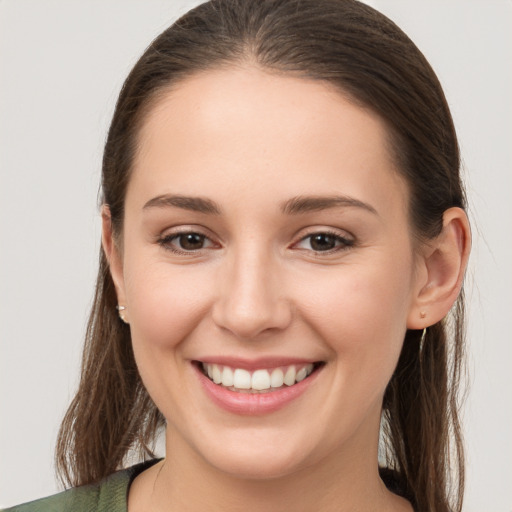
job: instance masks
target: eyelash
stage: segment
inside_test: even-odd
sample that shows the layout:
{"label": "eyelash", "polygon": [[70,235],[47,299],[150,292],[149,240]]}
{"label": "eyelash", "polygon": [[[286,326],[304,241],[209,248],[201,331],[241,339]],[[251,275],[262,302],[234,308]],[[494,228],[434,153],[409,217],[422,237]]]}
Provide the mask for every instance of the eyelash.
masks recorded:
{"label": "eyelash", "polygon": [[[325,251],[302,248],[297,250],[311,251],[318,257],[330,255],[347,250],[355,245],[355,240],[344,237],[335,231],[327,230],[319,230],[302,237],[299,241],[294,243],[291,247],[295,247],[301,243],[316,236],[323,236],[332,237],[334,243],[339,245]],[[204,249],[208,249],[212,247],[201,247],[197,249],[186,250],[180,249],[172,245],[172,242],[184,236],[193,235],[200,237],[202,242],[208,240],[213,247],[215,244],[209,237],[199,232],[190,230],[190,231],[175,232],[158,239],[158,244],[165,249],[179,255],[193,255]]]}
{"label": "eyelash", "polygon": [[345,251],[349,249],[355,245],[355,240],[351,239],[341,236],[338,232],[330,230],[318,230],[320,231],[313,232],[303,237],[296,243],[293,245],[295,246],[308,239],[312,240],[313,237],[321,235],[324,236],[332,237],[335,244],[339,244],[333,248],[323,251],[316,251],[313,249],[303,249],[306,250],[310,250],[314,252],[315,256],[320,257],[334,254],[340,252]]}
{"label": "eyelash", "polygon": [[197,231],[190,230],[188,231],[182,231],[169,234],[163,237],[158,240],[158,244],[167,250],[179,255],[189,255],[196,254],[206,247],[202,247],[194,250],[186,250],[180,249],[172,245],[173,241],[185,236],[190,235],[196,235],[201,237],[202,241],[210,241],[212,245],[215,245],[210,239],[209,237]]}

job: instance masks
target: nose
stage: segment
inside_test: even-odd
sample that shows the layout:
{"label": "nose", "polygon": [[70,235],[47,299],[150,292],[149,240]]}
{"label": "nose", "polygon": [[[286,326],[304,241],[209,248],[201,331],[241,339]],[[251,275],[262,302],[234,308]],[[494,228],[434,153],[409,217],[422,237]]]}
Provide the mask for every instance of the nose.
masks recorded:
{"label": "nose", "polygon": [[262,335],[283,330],[289,325],[292,319],[292,306],[286,295],[281,270],[277,262],[273,262],[271,257],[262,251],[257,252],[244,251],[244,253],[227,259],[224,264],[223,271],[219,273],[220,280],[217,298],[213,307],[213,320],[222,329],[228,331],[238,338],[250,340],[255,339]]}

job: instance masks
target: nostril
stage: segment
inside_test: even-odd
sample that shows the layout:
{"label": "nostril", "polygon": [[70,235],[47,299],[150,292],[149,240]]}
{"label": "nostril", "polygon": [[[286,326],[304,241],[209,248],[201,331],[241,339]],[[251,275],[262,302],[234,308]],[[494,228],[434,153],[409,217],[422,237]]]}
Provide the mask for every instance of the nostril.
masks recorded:
{"label": "nostril", "polygon": [[232,297],[215,305],[213,309],[213,319],[217,326],[223,330],[230,332],[238,338],[248,340],[255,339],[262,335],[285,329],[290,323],[292,319],[291,309],[286,303],[273,301],[256,303],[247,301],[237,301],[236,298]]}

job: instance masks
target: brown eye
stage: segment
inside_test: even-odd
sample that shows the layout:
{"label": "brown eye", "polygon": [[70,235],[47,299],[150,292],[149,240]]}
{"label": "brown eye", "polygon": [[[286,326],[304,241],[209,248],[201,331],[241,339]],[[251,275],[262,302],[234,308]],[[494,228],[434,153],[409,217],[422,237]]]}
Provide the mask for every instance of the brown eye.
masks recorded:
{"label": "brown eye", "polygon": [[326,253],[342,251],[350,247],[354,246],[355,241],[351,239],[348,239],[336,233],[328,232],[316,232],[318,233],[313,233],[301,239],[298,244],[295,245],[295,248],[312,251],[318,253]]}
{"label": "brown eye", "polygon": [[315,251],[326,251],[334,249],[336,246],[337,238],[339,238],[327,233],[319,233],[314,235],[310,236],[310,244],[311,248]]}
{"label": "brown eye", "polygon": [[206,236],[200,233],[194,232],[184,232],[180,233],[169,234],[157,242],[164,248],[173,252],[182,254],[191,253],[205,249],[214,248],[215,244]]}
{"label": "brown eye", "polygon": [[202,249],[204,246],[206,236],[196,233],[184,233],[186,234],[181,234],[176,237],[176,239],[180,248],[187,251],[192,251]]}

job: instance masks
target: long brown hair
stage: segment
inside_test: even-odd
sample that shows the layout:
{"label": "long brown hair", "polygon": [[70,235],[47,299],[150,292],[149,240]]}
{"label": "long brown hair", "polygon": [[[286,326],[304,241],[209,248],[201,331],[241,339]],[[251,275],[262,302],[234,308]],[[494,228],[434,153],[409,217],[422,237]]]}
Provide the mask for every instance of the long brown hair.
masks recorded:
{"label": "long brown hair", "polygon": [[[353,0],[213,0],[191,10],[152,42],[126,79],[120,94],[104,150],[102,184],[103,203],[109,205],[115,236],[122,235],[125,195],[141,124],[160,94],[195,73],[248,61],[264,70],[327,82],[358,104],[377,113],[387,124],[398,171],[409,185],[412,233],[422,241],[436,236],[441,231],[443,212],[450,207],[466,207],[459,172],[460,162],[457,140],[449,109],[437,77],[420,51],[394,23],[370,7]],[[463,449],[458,414],[458,385],[463,362],[464,312],[462,293],[448,318],[430,327],[424,337],[417,331],[407,331],[399,361],[384,397],[381,442],[383,480],[410,500],[418,511],[461,511],[464,479]],[[120,321],[116,312],[116,295],[105,256],[101,251],[96,292],[87,331],[79,389],[63,421],[58,439],[56,461],[62,480],[74,486],[97,481],[124,465],[128,451],[139,448],[143,457],[152,457],[151,445],[157,431],[164,421],[142,384],[133,355],[129,328]]]}

